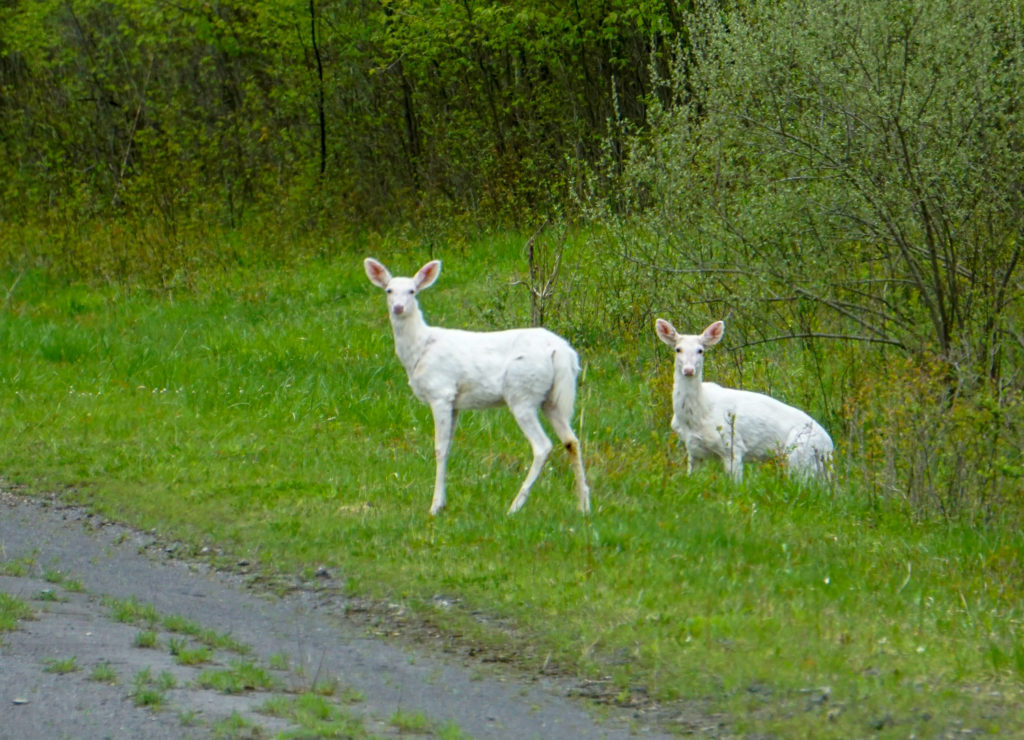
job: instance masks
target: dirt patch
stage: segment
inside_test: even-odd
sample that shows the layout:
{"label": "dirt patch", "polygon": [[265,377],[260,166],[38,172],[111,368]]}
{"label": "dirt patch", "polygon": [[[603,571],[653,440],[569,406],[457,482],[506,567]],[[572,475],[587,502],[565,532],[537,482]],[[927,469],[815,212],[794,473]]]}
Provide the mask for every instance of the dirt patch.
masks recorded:
{"label": "dirt patch", "polygon": [[[244,562],[233,573],[219,570],[182,548],[58,502],[0,492],[0,591],[27,603],[36,616],[12,632],[0,633],[0,738],[145,738],[267,737],[296,728],[294,721],[267,713],[268,704],[316,693],[358,719],[368,732],[383,737],[407,736],[412,729],[426,736],[460,732],[473,738],[601,738],[670,737],[675,733],[723,735],[721,722],[690,707],[659,707],[639,693],[623,706],[608,702],[612,692],[601,682],[581,682],[554,670],[527,675],[512,656],[462,643],[396,606],[346,598],[329,573],[321,572],[314,583],[262,579]],[[149,608],[149,620],[121,621],[116,606],[126,603]],[[196,631],[226,639],[205,647]],[[216,674],[239,681],[226,687],[210,678]],[[184,651],[200,653],[201,662],[181,661]],[[257,671],[257,679],[240,677],[244,668]]]}

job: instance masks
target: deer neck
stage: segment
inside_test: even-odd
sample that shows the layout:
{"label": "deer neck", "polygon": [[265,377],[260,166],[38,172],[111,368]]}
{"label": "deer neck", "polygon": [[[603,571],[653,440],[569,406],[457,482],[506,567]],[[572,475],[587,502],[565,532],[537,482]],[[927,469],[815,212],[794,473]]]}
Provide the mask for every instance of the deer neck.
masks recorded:
{"label": "deer neck", "polygon": [[427,325],[418,306],[403,316],[391,316],[396,353],[406,370],[411,373],[419,361],[430,341],[431,327]]}
{"label": "deer neck", "polygon": [[703,417],[707,413],[706,397],[703,391],[703,383],[701,373],[690,376],[684,375],[680,369],[676,367],[673,391],[673,402],[675,415],[682,421],[694,421]]}

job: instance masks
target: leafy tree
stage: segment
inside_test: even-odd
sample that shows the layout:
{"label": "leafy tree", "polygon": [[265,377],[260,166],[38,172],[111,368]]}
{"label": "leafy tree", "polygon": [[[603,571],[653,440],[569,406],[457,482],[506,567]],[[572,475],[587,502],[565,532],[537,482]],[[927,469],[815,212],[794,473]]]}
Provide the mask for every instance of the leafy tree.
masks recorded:
{"label": "leafy tree", "polygon": [[314,216],[341,206],[364,218],[439,207],[448,212],[473,211],[486,219],[547,209],[563,198],[568,157],[592,158],[610,120],[642,121],[650,88],[646,62],[662,48],[682,16],[676,0],[666,2],[614,0],[599,5],[554,3],[549,0],[439,2],[435,0],[278,0],[148,3],[139,0],[7,1],[0,5],[0,142],[7,208],[58,203],[73,214],[154,214],[172,229],[191,218],[239,225],[250,211],[276,211],[289,200],[298,211],[308,201]]}
{"label": "leafy tree", "polygon": [[[707,5],[693,23],[693,50],[679,56],[670,84],[680,105],[660,109],[636,156],[629,189],[633,206],[645,209],[641,220],[652,230],[636,256],[674,270],[701,270],[710,292],[750,296],[797,332],[834,333],[895,346],[908,353],[934,352],[947,363],[953,384],[987,378],[997,383],[1018,384],[1022,339],[1019,330],[1024,213],[1024,114],[1018,92],[1024,88],[1024,49],[1019,4],[984,0],[970,4],[924,0],[859,3],[842,0],[790,0],[750,3],[729,12]],[[833,315],[826,326],[806,318],[806,304],[828,307]]]}
{"label": "leafy tree", "polygon": [[107,213],[116,208],[155,210],[170,223],[204,208],[204,201],[214,194],[224,221],[236,220],[255,194],[268,188],[267,172],[293,163],[288,137],[273,135],[294,126],[301,115],[282,93],[294,81],[273,65],[285,25],[274,3],[187,3],[171,5],[126,1],[80,0],[76,2],[16,3],[3,11],[0,37],[5,95],[0,110],[6,133],[8,186],[24,188],[30,204],[68,202],[80,213]]}

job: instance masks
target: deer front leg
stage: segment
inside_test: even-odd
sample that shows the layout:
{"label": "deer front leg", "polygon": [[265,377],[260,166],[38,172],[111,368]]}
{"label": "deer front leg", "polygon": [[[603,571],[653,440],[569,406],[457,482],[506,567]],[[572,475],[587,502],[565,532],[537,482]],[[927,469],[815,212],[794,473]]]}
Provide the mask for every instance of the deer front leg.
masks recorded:
{"label": "deer front leg", "polygon": [[457,416],[457,410],[447,403],[431,405],[435,427],[435,452],[436,470],[435,485],[430,514],[437,515],[446,505],[445,483],[447,462],[451,447]]}
{"label": "deer front leg", "polygon": [[734,482],[738,483],[742,482],[743,476],[743,461],[746,450],[739,442],[739,440],[731,440],[724,450],[721,458],[724,468]]}
{"label": "deer front leg", "polygon": [[736,416],[734,412],[727,415],[728,425],[726,429],[722,430],[723,435],[724,453],[722,457],[723,464],[734,482],[741,483],[743,475],[743,460],[746,450],[742,437],[737,434],[736,421]]}

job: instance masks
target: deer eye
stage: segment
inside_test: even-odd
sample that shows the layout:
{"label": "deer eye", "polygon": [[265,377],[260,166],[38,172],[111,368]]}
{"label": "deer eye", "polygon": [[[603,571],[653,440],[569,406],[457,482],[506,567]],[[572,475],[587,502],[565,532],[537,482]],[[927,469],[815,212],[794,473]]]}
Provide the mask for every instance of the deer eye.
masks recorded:
{"label": "deer eye", "polygon": [[412,295],[416,292],[415,291],[414,289],[409,289],[408,293],[410,294],[408,295]]}
{"label": "deer eye", "polygon": [[676,353],[681,353],[682,349],[678,347],[675,349]]}
{"label": "deer eye", "polygon": [[698,355],[703,354],[703,348],[699,348],[698,347],[697,352]]}
{"label": "deer eye", "polygon": [[386,294],[390,295],[394,291],[390,288],[386,288]]}

